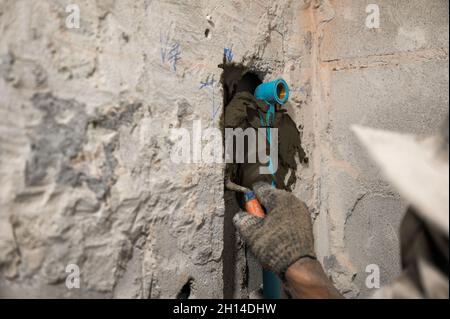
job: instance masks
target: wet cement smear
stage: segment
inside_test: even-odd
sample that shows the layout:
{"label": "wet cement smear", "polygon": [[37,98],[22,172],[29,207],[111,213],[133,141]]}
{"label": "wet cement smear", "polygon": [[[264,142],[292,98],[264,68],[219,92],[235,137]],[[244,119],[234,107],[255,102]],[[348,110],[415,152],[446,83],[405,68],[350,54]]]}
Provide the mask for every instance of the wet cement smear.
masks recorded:
{"label": "wet cement smear", "polygon": [[[226,128],[243,128],[241,129],[253,128],[256,130],[261,127],[260,114],[265,114],[267,110],[267,105],[262,101],[255,100],[253,93],[258,85],[262,83],[257,74],[238,64],[229,64],[224,67],[224,71],[221,79],[224,90],[224,99],[225,111],[223,117],[223,126]],[[303,163],[307,161],[306,155],[301,143],[300,134],[293,120],[286,112],[286,105],[282,106],[277,106],[275,120],[273,127],[278,129],[278,168],[275,175],[275,181],[278,188],[282,189],[291,190],[295,184],[296,180],[296,176],[295,172],[298,168],[297,161]],[[260,163],[248,163],[247,155],[243,164],[232,164],[227,167],[227,173],[231,176],[233,181],[247,187],[251,187],[257,181],[265,181],[269,183],[274,179],[271,175],[259,175]],[[245,150],[246,156],[249,146],[247,144]],[[267,145],[267,154],[269,154],[269,148]]]}
{"label": "wet cement smear", "polygon": [[[256,130],[261,127],[259,111],[265,113],[268,109],[264,102],[256,100],[253,94],[257,86],[262,83],[261,79],[264,78],[264,74],[240,64],[226,62],[224,57],[224,63],[219,66],[223,69],[221,80],[223,88],[223,98],[224,112],[221,119],[222,128],[252,128]],[[224,247],[223,252],[223,294],[225,298],[233,298],[237,287],[248,287],[248,281],[251,276],[250,272],[254,273],[258,271],[245,266],[245,270],[241,269],[243,256],[239,254],[238,242],[235,237],[235,229],[232,222],[232,218],[238,211],[243,209],[242,194],[224,190],[225,210],[223,240]],[[285,111],[285,106],[277,108],[274,127],[278,129],[279,140],[278,145],[279,150],[278,169],[275,175],[277,187],[282,189],[291,190],[295,184],[296,178],[297,162],[306,163],[307,159],[301,144],[300,134],[294,122]],[[225,179],[230,177],[233,182],[251,188],[254,182],[261,181],[271,182],[273,178],[271,175],[259,175],[260,163],[249,163],[244,155],[244,163],[240,164],[232,163],[227,165],[225,169]],[[247,140],[244,149],[246,155],[249,146]],[[269,145],[265,154],[270,154]],[[241,278],[237,278],[240,273],[245,275]]]}

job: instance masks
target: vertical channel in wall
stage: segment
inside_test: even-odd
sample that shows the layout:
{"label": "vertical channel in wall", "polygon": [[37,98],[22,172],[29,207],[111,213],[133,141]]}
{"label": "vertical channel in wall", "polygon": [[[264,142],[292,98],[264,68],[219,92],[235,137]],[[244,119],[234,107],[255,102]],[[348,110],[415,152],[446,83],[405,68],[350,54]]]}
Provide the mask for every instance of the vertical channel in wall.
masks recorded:
{"label": "vertical channel in wall", "polygon": [[[277,169],[273,176],[269,175],[261,175],[253,170],[260,166],[252,164],[244,159],[244,163],[227,163],[225,169],[225,181],[229,179],[233,182],[248,187],[252,187],[253,182],[257,180],[270,182],[273,178],[277,188],[292,191],[297,181],[297,170],[309,161],[302,147],[300,135],[297,125],[290,116],[287,110],[292,107],[289,102],[285,104],[276,106],[275,120],[272,127],[278,131],[278,154]],[[258,262],[239,240],[232,222],[233,216],[243,209],[241,194],[229,191],[225,188],[224,192],[225,212],[223,242],[224,247],[223,260],[223,271],[224,289],[223,293],[225,298],[246,298],[258,295],[262,282],[262,271]],[[225,128],[249,128],[258,129],[264,127],[259,118],[263,113],[267,112],[267,105],[262,101],[257,101],[252,97],[256,89],[262,82],[265,75],[245,65],[224,62],[221,66],[223,70],[221,81],[223,88],[223,99],[224,111],[221,122],[225,139]],[[243,136],[244,140],[244,149],[248,150],[253,142]],[[235,155],[236,147],[236,137],[233,144]],[[268,148],[266,152],[272,153]],[[273,80],[269,75],[268,80]]]}
{"label": "vertical channel in wall", "polygon": [[[239,195],[234,192],[224,189],[225,215],[224,221],[223,244],[223,278],[224,282],[223,287],[223,292],[224,298],[247,298],[249,293],[248,285],[249,283],[249,268],[246,257],[245,246],[237,240],[236,231],[232,221],[234,215],[239,212],[242,208],[239,203]],[[223,90],[223,100],[224,110],[221,120],[221,125],[223,129],[223,135],[225,138],[225,114],[227,111],[227,106],[238,91],[245,91],[253,94],[255,87],[262,82],[255,73],[249,72],[249,68],[241,64],[230,63],[225,60],[220,66],[223,70],[221,78],[221,82]],[[227,163],[225,169],[225,180],[230,179],[239,184],[239,164],[235,163]]]}

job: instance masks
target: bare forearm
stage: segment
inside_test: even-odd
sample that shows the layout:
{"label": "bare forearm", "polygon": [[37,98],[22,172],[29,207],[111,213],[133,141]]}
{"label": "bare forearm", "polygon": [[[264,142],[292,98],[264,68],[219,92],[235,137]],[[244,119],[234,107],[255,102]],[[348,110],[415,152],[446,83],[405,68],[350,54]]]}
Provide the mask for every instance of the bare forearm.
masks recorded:
{"label": "bare forearm", "polygon": [[285,276],[288,288],[294,298],[303,299],[334,299],[343,298],[343,297],[328,278],[319,262],[317,260],[309,258],[302,258],[287,269]]}

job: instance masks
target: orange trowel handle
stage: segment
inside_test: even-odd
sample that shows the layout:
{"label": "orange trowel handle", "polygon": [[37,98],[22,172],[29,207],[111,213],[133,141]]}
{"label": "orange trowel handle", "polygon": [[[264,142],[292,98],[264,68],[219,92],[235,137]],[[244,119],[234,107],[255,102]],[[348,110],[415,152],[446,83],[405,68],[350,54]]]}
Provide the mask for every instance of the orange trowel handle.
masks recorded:
{"label": "orange trowel handle", "polygon": [[263,218],[265,217],[265,213],[263,209],[255,195],[254,192],[248,192],[244,194],[245,198],[245,208],[248,213],[252,215],[258,217]]}

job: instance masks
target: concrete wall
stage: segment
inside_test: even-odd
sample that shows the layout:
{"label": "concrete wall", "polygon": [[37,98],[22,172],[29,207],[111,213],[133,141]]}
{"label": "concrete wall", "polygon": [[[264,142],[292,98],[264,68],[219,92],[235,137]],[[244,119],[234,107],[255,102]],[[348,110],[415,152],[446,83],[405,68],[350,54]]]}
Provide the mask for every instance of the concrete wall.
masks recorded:
{"label": "concrete wall", "polygon": [[[201,120],[203,129],[219,126],[222,109],[222,95],[219,81],[224,48],[232,49],[235,61],[245,61],[274,76],[281,75],[286,65],[294,64],[300,53],[287,39],[299,29],[293,22],[299,8],[290,1],[147,1],[65,1],[61,0],[19,1],[1,0],[0,8],[0,297],[133,297],[141,298],[176,297],[186,283],[191,286],[190,298],[223,297],[223,222],[224,218],[223,165],[185,164],[171,163],[169,152],[175,141],[171,139],[170,129],[180,127],[192,130],[192,120]],[[67,289],[65,285],[67,264],[79,265],[81,278],[80,289]],[[65,8],[72,3],[80,5],[80,29],[67,29]],[[213,85],[201,89],[202,83],[214,79]],[[239,296],[248,294],[245,288]]]}
{"label": "concrete wall", "polygon": [[[347,0],[343,1],[323,1],[321,6],[308,15],[312,21],[313,43],[313,97],[312,108],[303,122],[310,120],[313,124],[308,129],[313,138],[314,144],[311,148],[315,174],[314,182],[317,186],[313,198],[319,213],[315,225],[318,249],[325,267],[340,289],[349,297],[366,297],[372,292],[364,284],[367,274],[365,270],[367,265],[374,264],[380,266],[381,284],[391,281],[399,273],[398,238],[399,224],[407,204],[401,200],[395,190],[388,185],[349,129],[352,124],[425,135],[430,134],[440,127],[448,111],[448,1],[435,0],[429,1],[390,1]],[[366,27],[366,6],[375,2],[380,8],[380,29],[370,29]]]}
{"label": "concrete wall", "polygon": [[[364,26],[366,1],[287,1],[128,1],[0,0],[0,297],[87,297],[174,298],[181,292],[191,298],[247,297],[259,284],[253,277],[249,286],[244,248],[238,239],[234,247],[224,245],[223,229],[230,226],[225,211],[223,184],[223,165],[173,164],[169,154],[174,144],[169,129],[182,127],[192,130],[192,120],[201,120],[203,129],[221,126],[222,94],[219,81],[224,48],[232,49],[234,61],[244,63],[270,80],[282,75],[292,87],[288,110],[299,126],[309,162],[300,166],[295,193],[308,203],[315,221],[316,244],[320,260],[341,291],[350,297],[365,296],[369,293],[364,287],[364,267],[370,263],[380,264],[382,282],[387,282],[398,272],[397,227],[405,204],[382,179],[349,130],[350,123],[425,134],[430,133],[448,110],[448,1],[401,1],[377,0],[381,10],[381,29],[369,30]],[[79,4],[81,21],[79,29],[67,29],[65,8],[71,3]],[[80,289],[66,289],[66,265],[75,263],[80,269]],[[236,251],[230,266],[226,249]]]}

